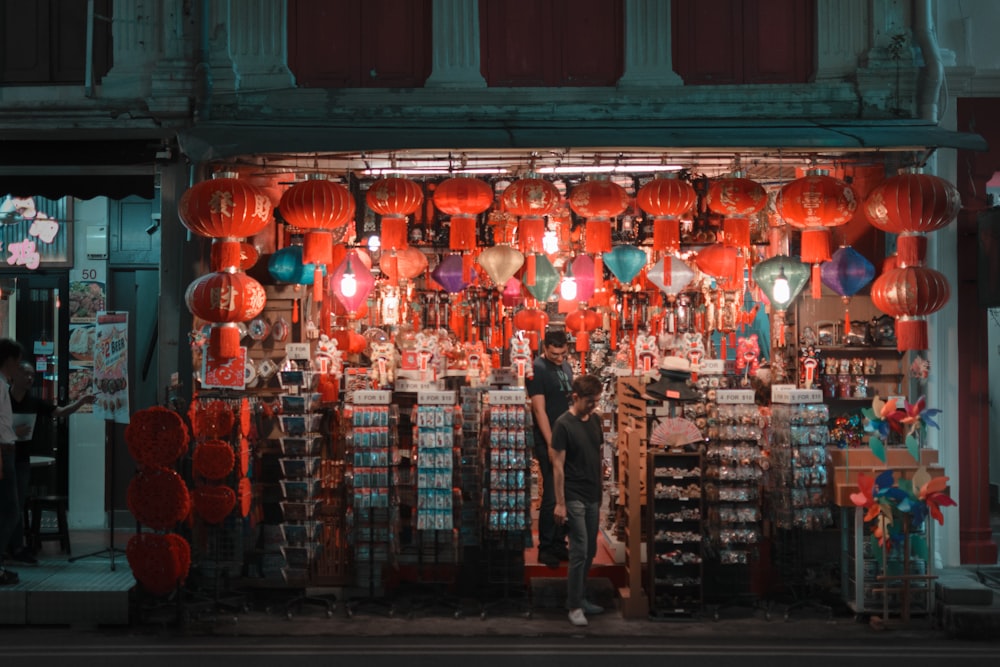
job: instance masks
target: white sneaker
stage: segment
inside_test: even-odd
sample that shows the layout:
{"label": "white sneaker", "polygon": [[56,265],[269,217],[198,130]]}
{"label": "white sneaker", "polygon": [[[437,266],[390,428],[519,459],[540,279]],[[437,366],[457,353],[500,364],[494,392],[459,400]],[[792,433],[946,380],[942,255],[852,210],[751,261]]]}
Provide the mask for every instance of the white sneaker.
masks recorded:
{"label": "white sneaker", "polygon": [[585,599],[583,599],[581,605],[583,612],[588,615],[598,615],[604,613],[604,608]]}
{"label": "white sneaker", "polygon": [[584,613],[583,609],[578,608],[570,611],[568,614],[568,618],[571,624],[578,627],[584,627],[588,625],[588,621]]}

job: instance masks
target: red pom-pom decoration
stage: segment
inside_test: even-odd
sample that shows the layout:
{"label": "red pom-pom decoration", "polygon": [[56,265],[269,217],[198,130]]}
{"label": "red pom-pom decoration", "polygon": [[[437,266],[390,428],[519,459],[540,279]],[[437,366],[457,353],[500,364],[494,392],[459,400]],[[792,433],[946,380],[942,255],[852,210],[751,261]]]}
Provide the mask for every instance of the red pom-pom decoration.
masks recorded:
{"label": "red pom-pom decoration", "polygon": [[176,535],[164,535],[152,533],[139,533],[131,537],[126,548],[126,557],[134,576],[146,591],[154,595],[164,596],[174,591],[179,583],[185,579],[190,565],[190,547],[184,539]]}
{"label": "red pom-pom decoration", "polygon": [[229,516],[236,504],[236,494],[229,486],[215,485],[204,485],[195,489],[193,493],[193,502],[196,513],[207,523],[212,525],[219,524]]}
{"label": "red pom-pom decoration", "polygon": [[229,404],[220,400],[214,400],[206,403],[194,402],[191,407],[191,415],[192,427],[197,438],[224,439],[230,437],[235,421],[235,416]]}
{"label": "red pom-pom decoration", "polygon": [[170,469],[159,467],[150,467],[142,470],[131,480],[127,492],[127,507],[140,524],[159,530],[166,530],[172,528],[190,513],[191,501],[186,485],[178,473]]}
{"label": "red pom-pom decoration", "polygon": [[198,475],[210,480],[220,480],[225,478],[232,470],[235,463],[235,456],[232,446],[223,440],[214,439],[203,442],[195,448],[193,459],[193,471]]}
{"label": "red pom-pom decoration", "polygon": [[161,407],[150,407],[131,414],[129,425],[125,428],[125,437],[130,455],[141,466],[151,467],[160,466],[170,466],[186,452],[189,439],[189,434],[181,416],[174,411]]}
{"label": "red pom-pom decoration", "polygon": [[248,477],[242,477],[239,482],[238,489],[238,497],[240,505],[240,510],[241,516],[245,517],[249,515],[252,503],[252,485]]}

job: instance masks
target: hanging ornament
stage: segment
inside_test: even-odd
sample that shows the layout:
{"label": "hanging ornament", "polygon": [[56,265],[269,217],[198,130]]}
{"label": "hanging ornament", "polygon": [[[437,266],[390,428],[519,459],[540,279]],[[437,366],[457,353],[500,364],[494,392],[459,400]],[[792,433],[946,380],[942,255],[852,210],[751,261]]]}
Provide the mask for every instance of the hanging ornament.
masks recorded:
{"label": "hanging ornament", "polygon": [[662,251],[673,252],[680,248],[680,223],[679,216],[690,211],[697,198],[694,188],[688,182],[677,177],[677,172],[671,172],[663,177],[653,179],[640,188],[636,196],[636,202],[640,209],[652,217],[653,234],[652,241],[652,249],[656,252]]}
{"label": "hanging ornament", "polygon": [[233,239],[253,236],[263,230],[272,220],[272,207],[267,195],[259,189],[240,179],[223,177],[196,183],[183,194],[178,205],[178,215],[183,225],[192,232],[201,236],[218,239]]}
{"label": "hanging ornament", "polygon": [[649,270],[646,275],[647,279],[668,296],[679,294],[694,280],[696,273],[689,265],[680,258],[676,256],[667,255],[656,262]]}
{"label": "hanging ornament", "polygon": [[793,180],[781,188],[775,200],[775,209],[785,222],[802,231],[801,248],[801,261],[812,265],[812,298],[817,299],[822,297],[821,263],[831,259],[829,228],[846,224],[853,216],[858,204],[856,196],[852,188],[845,182],[830,176],[824,170],[810,169],[804,177]]}
{"label": "hanging ornament", "polygon": [[593,258],[588,255],[583,254],[575,257],[569,264],[571,268],[573,277],[576,283],[576,301],[583,302],[589,301],[593,298],[595,290],[595,262]]}
{"label": "hanging ornament", "polygon": [[630,245],[620,245],[614,247],[610,252],[604,255],[603,262],[623,286],[628,286],[642,270],[648,260],[646,253],[638,247]]}
{"label": "hanging ornament", "polygon": [[875,268],[865,257],[849,246],[843,246],[833,253],[831,260],[821,265],[821,277],[823,284],[842,297],[842,301],[845,305],[844,331],[850,331],[850,316],[848,306],[851,297],[871,282],[875,275]]}
{"label": "hanging ornament", "polygon": [[604,179],[597,179],[587,181],[577,186],[571,191],[568,200],[571,209],[578,215],[586,218],[584,230],[584,247],[586,252],[596,254],[610,252],[612,248],[611,219],[621,214],[628,208],[629,198],[624,188],[610,180]]}
{"label": "hanging ornament", "polygon": [[479,256],[477,260],[498,289],[503,289],[509,279],[522,267],[526,259],[522,253],[508,245],[498,245],[486,249]]}
{"label": "hanging ornament", "polygon": [[330,287],[336,299],[347,311],[349,316],[359,317],[374,286],[374,276],[356,249],[350,249],[343,261],[333,272],[328,279]]}
{"label": "hanging ornament", "polygon": [[694,264],[704,273],[716,279],[723,289],[735,289],[742,284],[744,263],[744,259],[740,256],[736,248],[719,243],[707,246],[694,257]]}
{"label": "hanging ornament", "polygon": [[366,194],[366,203],[371,210],[382,216],[380,231],[381,246],[383,250],[399,250],[407,247],[407,216],[418,210],[423,202],[423,193],[419,185],[412,180],[395,177],[378,179],[369,188]]}
{"label": "hanging ornament", "polygon": [[[810,278],[810,267],[796,258],[785,256],[775,256],[755,265],[752,271],[753,279],[767,296],[770,303],[772,335],[771,340],[777,342],[778,348],[784,348],[786,343],[785,330],[785,312],[801,291]],[[779,369],[779,380],[784,377],[783,372]],[[769,358],[776,359],[773,353]]]}
{"label": "hanging ornament", "polygon": [[448,178],[441,182],[434,191],[433,202],[438,209],[451,217],[450,221],[449,246],[451,250],[474,250],[477,244],[476,223],[476,216],[487,210],[493,204],[493,189],[485,181],[468,177]]}
{"label": "hanging ornament", "polygon": [[[465,274],[462,255],[457,254],[449,254],[443,258],[430,275],[447,293],[454,294],[466,289],[472,281],[467,279]],[[475,272],[472,272],[472,279],[475,279]]]}
{"label": "hanging ornament", "polygon": [[950,298],[950,289],[944,274],[921,265],[891,268],[872,283],[871,296],[873,305],[883,312],[896,318],[896,338],[898,351],[926,350],[929,346],[926,316],[940,310]]}
{"label": "hanging ornament", "polygon": [[303,263],[303,247],[299,244],[292,244],[273,253],[268,261],[268,270],[270,274],[276,281],[286,283],[310,286],[314,284],[315,272],[318,265],[321,278],[326,276],[327,266],[322,264]]}
{"label": "hanging ornament", "polygon": [[538,302],[545,302],[550,298],[560,280],[560,275],[546,255],[537,253],[534,258],[535,270],[532,282],[529,271],[525,271],[522,282],[524,286]]}
{"label": "hanging ornament", "polygon": [[512,277],[505,286],[502,296],[502,302],[504,306],[511,308],[521,305],[525,301],[522,291],[522,283],[516,277]]}
{"label": "hanging ornament", "polygon": [[266,303],[266,292],[258,281],[241,272],[215,272],[198,278],[188,286],[185,296],[185,301],[191,313],[204,320],[211,322],[210,349],[214,357],[222,359],[237,357],[241,335],[235,323],[249,321],[259,315]]}

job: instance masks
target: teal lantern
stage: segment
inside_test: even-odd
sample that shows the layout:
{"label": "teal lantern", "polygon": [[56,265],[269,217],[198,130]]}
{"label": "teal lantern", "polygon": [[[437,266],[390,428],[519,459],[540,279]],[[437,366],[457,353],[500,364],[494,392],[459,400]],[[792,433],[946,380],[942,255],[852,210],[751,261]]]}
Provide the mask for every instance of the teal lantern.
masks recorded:
{"label": "teal lantern", "polygon": [[753,278],[762,289],[770,301],[772,311],[786,311],[790,304],[800,293],[810,278],[811,271],[810,266],[792,257],[779,255],[757,264],[753,269]]}
{"label": "teal lantern", "polygon": [[[301,245],[293,244],[279,250],[272,254],[268,262],[268,271],[277,282],[305,285],[313,285],[315,265],[311,263],[303,265],[303,249]],[[321,265],[321,273],[325,277],[327,269],[325,265]]]}
{"label": "teal lantern", "polygon": [[620,282],[624,285],[628,285],[643,269],[648,259],[644,251],[635,246],[629,245],[620,245],[615,247],[603,256],[603,262]]}
{"label": "teal lantern", "polygon": [[[534,255],[534,276],[529,275],[530,271],[526,270],[522,278],[523,285],[534,298],[540,302],[545,302],[550,298],[560,280],[560,275],[546,255],[539,253]],[[533,276],[534,282],[530,282]]]}

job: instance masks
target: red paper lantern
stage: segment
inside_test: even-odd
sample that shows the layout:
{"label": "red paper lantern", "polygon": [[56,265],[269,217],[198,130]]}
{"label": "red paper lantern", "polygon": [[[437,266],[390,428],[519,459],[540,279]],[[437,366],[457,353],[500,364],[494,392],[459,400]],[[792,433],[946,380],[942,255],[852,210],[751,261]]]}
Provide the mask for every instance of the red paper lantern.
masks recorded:
{"label": "red paper lantern", "polygon": [[908,233],[928,233],[943,228],[956,218],[961,208],[961,200],[958,191],[951,183],[937,176],[918,173],[903,173],[887,179],[870,192],[864,203],[864,210],[870,223],[883,231],[899,234]]}
{"label": "red paper lantern", "polygon": [[185,301],[191,313],[202,319],[213,323],[210,344],[213,355],[219,358],[233,358],[238,354],[240,334],[234,323],[251,320],[262,311],[266,302],[266,293],[260,283],[246,274],[239,272],[216,272],[202,276],[190,284],[185,295]]}
{"label": "red paper lantern", "polygon": [[854,215],[858,202],[853,189],[845,182],[827,175],[820,170],[810,170],[806,176],[792,181],[781,188],[775,200],[776,211],[789,225],[802,230],[801,259],[804,263],[813,264],[811,281],[813,298],[821,298],[822,290],[820,263],[831,260],[829,228],[846,224]]}
{"label": "red paper lantern", "polygon": [[715,179],[711,181],[706,198],[706,204],[712,212],[724,216],[746,217],[760,212],[764,207],[767,201],[767,196],[763,187],[754,181],[740,176]]}
{"label": "red paper lantern", "polygon": [[575,333],[575,347],[576,351],[581,353],[581,363],[583,360],[583,352],[589,350],[589,333],[603,325],[603,318],[598,312],[588,309],[578,309],[566,315],[565,322],[565,326],[567,330]]}
{"label": "red paper lantern", "polygon": [[609,180],[590,180],[579,185],[572,190],[569,197],[569,204],[572,210],[579,215],[587,218],[584,234],[584,248],[587,253],[599,253],[610,252],[612,248],[611,222],[610,218],[620,215],[628,208],[629,198],[624,188]]}
{"label": "red paper lantern", "polygon": [[525,309],[517,312],[514,316],[514,325],[516,329],[528,331],[543,331],[547,325],[549,320],[548,316],[544,311],[537,309]]}
{"label": "red paper lantern", "polygon": [[697,197],[693,187],[686,181],[677,178],[675,173],[663,178],[657,178],[643,185],[637,193],[636,202],[640,209],[652,216],[653,226],[652,247],[654,251],[676,251],[680,244],[680,222],[678,217],[692,209]]}
{"label": "red paper lantern", "polygon": [[556,211],[561,203],[562,197],[555,185],[542,179],[532,178],[528,178],[515,181],[505,189],[501,197],[501,202],[507,212],[519,217],[533,217],[540,218]]}
{"label": "red paper lantern", "polygon": [[393,285],[398,285],[401,279],[412,280],[422,274],[428,268],[428,260],[424,252],[417,248],[409,247],[396,252],[386,253],[380,258],[379,265],[380,270]]}
{"label": "red paper lantern", "polygon": [[239,238],[252,236],[263,230],[271,221],[273,209],[268,196],[259,189],[242,180],[234,178],[217,178],[195,184],[183,194],[178,205],[178,215],[183,225],[192,232],[201,236],[213,238]]}
{"label": "red paper lantern", "polygon": [[191,507],[189,493],[183,480],[176,471],[161,467],[149,467],[139,471],[129,484],[126,496],[128,509],[140,524],[159,530],[168,530],[188,516]]}
{"label": "red paper lantern", "polygon": [[384,250],[397,250],[408,247],[406,217],[416,211],[423,203],[423,193],[419,185],[412,180],[395,177],[378,179],[371,185],[366,194],[366,201],[369,209],[382,216],[380,235],[381,245]]}
{"label": "red paper lantern", "polygon": [[694,263],[702,272],[717,279],[725,289],[735,289],[742,281],[743,276],[744,260],[739,254],[735,247],[727,246],[721,243],[716,243],[705,248],[695,256]]}
{"label": "red paper lantern", "polygon": [[333,231],[347,224],[354,216],[356,207],[354,198],[345,186],[323,178],[315,178],[294,184],[282,196],[280,206],[281,215],[290,225],[306,231],[303,243],[302,264],[314,264],[313,290],[316,301],[323,301],[323,286],[322,273],[323,265],[333,264],[332,247],[334,243]]}
{"label": "red paper lantern", "polygon": [[489,208],[493,202],[493,190],[486,182],[473,178],[449,178],[439,184],[435,190],[433,197],[434,205],[441,211],[451,216],[450,224],[449,247],[454,250],[473,250],[476,246],[476,216]]}
{"label": "red paper lantern", "polygon": [[888,269],[874,281],[871,288],[872,303],[881,311],[896,318],[897,350],[928,350],[927,324],[923,317],[937,311],[944,306],[950,297],[950,288],[944,275],[936,270],[919,265]]}

